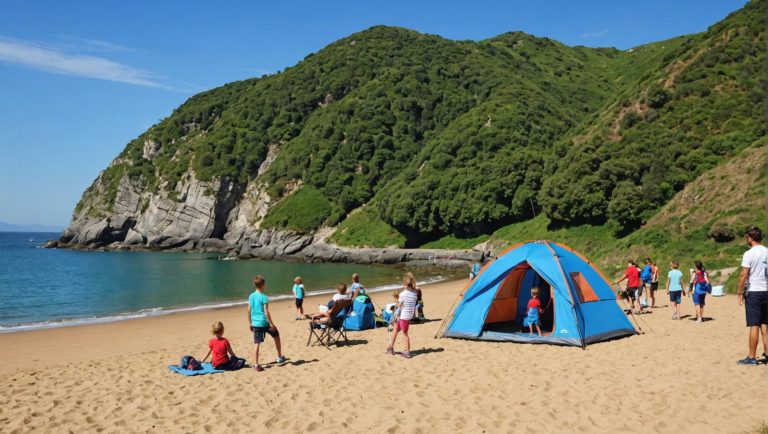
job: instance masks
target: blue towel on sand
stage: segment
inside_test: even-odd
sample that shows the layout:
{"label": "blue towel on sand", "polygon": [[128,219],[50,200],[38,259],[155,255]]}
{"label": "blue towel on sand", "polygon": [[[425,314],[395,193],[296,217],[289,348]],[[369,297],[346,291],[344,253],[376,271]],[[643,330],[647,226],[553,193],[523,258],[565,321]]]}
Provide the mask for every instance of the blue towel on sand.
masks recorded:
{"label": "blue towel on sand", "polygon": [[226,372],[225,370],[220,370],[214,369],[211,363],[203,363],[202,366],[203,369],[199,370],[192,370],[180,368],[178,365],[168,365],[168,368],[172,371],[185,376],[194,376],[199,375],[212,374]]}

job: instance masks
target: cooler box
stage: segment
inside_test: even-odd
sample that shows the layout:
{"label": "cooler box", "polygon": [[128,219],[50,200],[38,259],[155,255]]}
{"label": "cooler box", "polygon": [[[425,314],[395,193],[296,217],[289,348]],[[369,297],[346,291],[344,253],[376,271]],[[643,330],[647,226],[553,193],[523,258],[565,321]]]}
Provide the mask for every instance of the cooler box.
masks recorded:
{"label": "cooler box", "polygon": [[713,286],[712,289],[712,296],[719,297],[724,295],[724,289],[723,285],[719,285],[717,286]]}

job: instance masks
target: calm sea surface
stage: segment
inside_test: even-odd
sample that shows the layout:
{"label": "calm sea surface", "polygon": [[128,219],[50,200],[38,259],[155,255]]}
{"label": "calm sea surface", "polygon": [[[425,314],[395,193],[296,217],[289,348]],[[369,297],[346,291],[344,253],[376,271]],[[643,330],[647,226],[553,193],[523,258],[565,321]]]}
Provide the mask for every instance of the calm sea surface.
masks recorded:
{"label": "calm sea surface", "polygon": [[[370,289],[397,288],[404,270],[396,267],[347,264],[317,264],[271,261],[218,261],[219,254],[144,252],[105,252],[44,249],[39,246],[47,240],[59,237],[56,233],[0,233],[0,333],[13,331],[109,321],[162,314],[182,310],[190,310],[243,303],[251,291],[251,278],[258,273],[267,278],[267,294],[274,298],[290,296],[293,278],[301,275],[308,293],[330,291],[340,280],[349,283],[352,272],[360,273],[363,285]],[[451,272],[420,270],[416,278],[421,282],[441,280],[451,276]]]}

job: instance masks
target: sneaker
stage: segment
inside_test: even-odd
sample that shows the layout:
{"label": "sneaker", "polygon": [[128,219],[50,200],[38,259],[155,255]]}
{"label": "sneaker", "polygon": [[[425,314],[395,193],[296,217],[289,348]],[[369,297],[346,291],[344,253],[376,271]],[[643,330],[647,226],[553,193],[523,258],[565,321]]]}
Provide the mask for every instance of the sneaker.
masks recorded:
{"label": "sneaker", "polygon": [[757,366],[758,364],[757,360],[753,358],[747,357],[743,359],[742,359],[737,362],[737,364],[747,366]]}
{"label": "sneaker", "polygon": [[265,370],[264,369],[261,365],[257,365],[252,368],[257,372],[261,372]]}
{"label": "sneaker", "polygon": [[283,356],[278,356],[276,360],[276,364],[284,363],[286,360],[287,359]]}
{"label": "sneaker", "polygon": [[701,323],[703,322],[702,318],[697,318],[696,321],[697,323]]}
{"label": "sneaker", "polygon": [[387,347],[386,351],[385,353],[390,355],[394,355],[394,351],[392,347]]}
{"label": "sneaker", "polygon": [[768,354],[766,354],[765,351],[762,355],[762,362],[766,364],[768,364]]}

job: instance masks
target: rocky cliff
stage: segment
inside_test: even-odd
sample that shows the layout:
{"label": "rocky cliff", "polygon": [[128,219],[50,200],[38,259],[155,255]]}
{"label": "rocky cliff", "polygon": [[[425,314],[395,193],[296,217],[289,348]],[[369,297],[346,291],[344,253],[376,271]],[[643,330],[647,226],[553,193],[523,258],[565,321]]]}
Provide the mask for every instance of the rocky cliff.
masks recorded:
{"label": "rocky cliff", "polygon": [[285,258],[318,261],[394,262],[433,256],[476,257],[483,252],[444,252],[408,250],[404,247],[470,245],[509,225],[522,224],[542,215],[556,227],[609,226],[622,236],[634,232],[698,175],[727,161],[765,136],[765,2],[754,0],[706,31],[621,51],[610,48],[569,47],[549,39],[511,32],[483,41],[453,41],[400,28],[377,26],[340,40],[278,74],[235,82],[195,95],[166,118],[129,143],[112,164],[99,175],[76,206],[70,226],[54,246],[107,249],[162,249],[220,251],[234,257]]}

